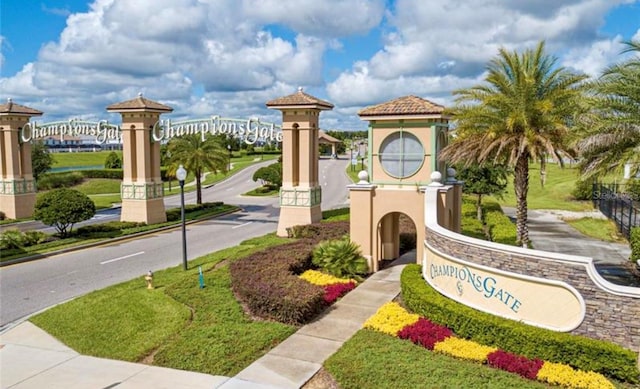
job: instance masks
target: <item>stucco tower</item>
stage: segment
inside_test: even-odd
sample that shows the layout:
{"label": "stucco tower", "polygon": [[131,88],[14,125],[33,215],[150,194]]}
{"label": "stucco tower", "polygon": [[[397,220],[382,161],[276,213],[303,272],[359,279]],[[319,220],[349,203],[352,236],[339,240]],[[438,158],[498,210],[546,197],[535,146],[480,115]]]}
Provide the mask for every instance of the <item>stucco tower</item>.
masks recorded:
{"label": "stucco tower", "polygon": [[0,105],[0,209],[7,218],[14,219],[32,217],[36,198],[36,187],[32,172],[31,143],[22,141],[20,132],[28,123],[32,116],[41,116],[43,112],[14,103],[9,98],[6,103]]}
{"label": "stucco tower", "polygon": [[153,140],[151,133],[154,126],[159,120],[162,113],[172,112],[172,108],[145,98],[140,93],[137,98],[108,106],[107,111],[120,113],[122,117],[123,165],[123,181],[121,185],[122,208],[121,217],[122,221],[144,222],[148,224],[160,223],[166,221],[166,216],[163,198],[163,186],[160,173],[160,143]]}
{"label": "stucco tower", "polygon": [[278,236],[287,236],[287,227],[310,224],[321,220],[321,189],[318,179],[318,171],[319,149],[318,141],[319,133],[319,115],[322,110],[332,110],[333,105],[303,92],[301,87],[296,93],[266,102],[268,108],[280,110],[282,114],[282,128],[283,136],[282,151],[283,179],[282,186],[280,190],[280,214],[277,232]]}
{"label": "stucco tower", "polygon": [[438,160],[439,152],[447,143],[448,117],[444,115],[444,107],[417,96],[405,96],[386,102],[365,108],[359,112],[360,118],[369,122],[368,137],[368,172],[360,173],[361,181],[349,187],[351,221],[350,228],[350,239],[360,245],[363,255],[367,258],[371,272],[378,272],[381,261],[394,259],[399,256],[400,244],[400,222],[401,216],[409,219],[415,226],[417,243],[416,247],[417,260],[421,261],[425,234],[424,217],[436,217],[436,215],[424,215],[424,189],[431,181],[431,173],[435,171],[446,172],[444,164]]}

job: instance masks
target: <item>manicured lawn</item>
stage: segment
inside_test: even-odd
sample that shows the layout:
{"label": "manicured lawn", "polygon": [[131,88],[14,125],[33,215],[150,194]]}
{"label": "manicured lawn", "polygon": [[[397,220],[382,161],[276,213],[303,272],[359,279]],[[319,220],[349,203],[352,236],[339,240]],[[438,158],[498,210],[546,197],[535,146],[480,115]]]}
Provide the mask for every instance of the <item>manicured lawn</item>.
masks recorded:
{"label": "manicured lawn", "polygon": [[[234,375],[294,332],[294,327],[274,322],[254,321],[244,313],[231,291],[227,261],[238,259],[254,251],[282,243],[283,239],[271,234],[260,238],[247,240],[238,246],[219,251],[190,262],[190,270],[184,272],[179,266],[154,273],[155,290],[148,290],[142,277],[83,296],[72,301],[52,308],[30,319],[37,325],[77,351],[88,355],[132,361],[142,361],[153,353],[153,364],[188,370],[221,375]],[[197,266],[202,266],[206,288],[199,289]]]}
{"label": "manicured lawn", "polygon": [[[61,153],[52,153],[54,159],[53,168],[68,167],[93,166],[103,166],[107,157],[112,151],[98,151],[96,152],[77,152],[69,153],[65,152]],[[122,153],[120,150],[115,152],[122,158]]]}
{"label": "manicured lawn", "polygon": [[119,196],[120,190],[121,180],[108,179],[100,178],[85,179],[81,184],[76,186],[73,188],[87,195],[104,194],[118,194]]}
{"label": "manicured lawn", "polygon": [[[574,200],[571,193],[579,176],[579,171],[574,167],[565,166],[565,168],[561,168],[555,164],[549,163],[547,166],[546,182],[544,187],[541,186],[540,179],[540,170],[538,164],[530,164],[529,177],[528,205],[529,209],[555,209],[575,211],[584,211],[593,209],[591,202]],[[494,199],[504,206],[515,207],[516,203],[515,194],[513,186],[513,176],[510,176],[508,185],[505,193],[502,199]]]}
{"label": "manicured lawn", "polygon": [[607,219],[583,218],[578,219],[567,219],[563,220],[583,234],[590,237],[604,241],[619,243],[628,243],[622,234],[620,234],[614,222]]}
{"label": "manicured lawn", "polygon": [[371,330],[362,329],[358,332],[324,363],[324,367],[332,374],[342,389],[379,388],[395,389],[400,388],[543,388],[550,386],[521,378],[517,375],[474,363],[461,360],[432,352],[407,340],[403,340]]}

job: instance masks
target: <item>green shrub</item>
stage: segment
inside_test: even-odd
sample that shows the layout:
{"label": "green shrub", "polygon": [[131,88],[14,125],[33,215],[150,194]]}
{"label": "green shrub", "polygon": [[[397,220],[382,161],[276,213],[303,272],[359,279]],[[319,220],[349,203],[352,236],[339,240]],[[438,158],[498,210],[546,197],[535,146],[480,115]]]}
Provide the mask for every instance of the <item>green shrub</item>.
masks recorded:
{"label": "green shrub", "polygon": [[529,358],[538,358],[557,363],[564,363],[585,371],[594,371],[613,378],[633,383],[639,382],[639,373],[636,367],[636,353],[615,344],[575,335],[538,328],[475,310],[448,298],[440,294],[423,279],[420,265],[412,264],[406,266],[401,275],[402,300],[411,311],[427,318],[433,322],[449,327],[460,337],[470,339],[482,344],[496,346],[508,352],[524,355]]}
{"label": "green shrub", "polygon": [[640,227],[634,227],[631,229],[630,236],[631,258],[631,260],[635,262],[636,261],[640,260]]}
{"label": "green shrub", "polygon": [[114,151],[110,152],[112,153],[109,153],[105,160],[105,161],[104,165],[105,169],[121,169],[122,167],[122,160],[119,154]]}
{"label": "green shrub", "polygon": [[592,200],[593,184],[592,180],[577,180],[573,189],[571,193],[573,197],[577,200]]}
{"label": "green shrub", "polygon": [[73,226],[75,223],[90,219],[95,213],[95,205],[91,199],[86,195],[76,190],[64,188],[58,188],[44,194],[37,199],[34,209],[33,218],[42,222],[47,225],[54,226],[61,237],[65,237],[72,232]]}
{"label": "green shrub", "polygon": [[123,180],[123,169],[88,169],[79,171],[85,178],[97,178],[112,179]]}
{"label": "green shrub", "polygon": [[322,215],[323,219],[329,219],[340,218],[344,216],[347,217],[343,220],[349,220],[350,210],[350,208],[346,207],[348,208],[343,208],[327,210],[322,212]]}
{"label": "green shrub", "polygon": [[626,185],[626,191],[633,201],[640,202],[640,179],[636,178],[628,181]]}
{"label": "green shrub", "polygon": [[0,248],[4,250],[11,249],[17,249],[25,247],[25,238],[24,234],[20,231],[16,229],[9,229],[0,234]]}
{"label": "green shrub", "polygon": [[50,190],[60,188],[68,188],[80,184],[83,180],[84,177],[82,173],[78,171],[73,172],[55,173],[50,173],[42,174],[39,178],[37,182],[38,190]]}
{"label": "green shrub", "polygon": [[24,234],[25,247],[28,246],[32,246],[50,241],[52,238],[51,236],[41,231],[30,230],[32,231],[25,231]]}
{"label": "green shrub", "polygon": [[310,283],[301,279],[298,275],[311,267],[312,249],[321,241],[339,238],[347,234],[349,229],[349,221],[317,223],[307,226],[300,226],[299,230],[308,237],[292,243],[263,250],[230,264],[230,271],[233,291],[254,315],[271,319],[290,324],[301,324],[306,322],[317,315],[326,305],[324,298],[324,288]]}
{"label": "green shrub", "polygon": [[6,214],[4,212],[0,211],[0,220],[5,220],[6,218]]}
{"label": "green shrub", "polygon": [[463,215],[461,222],[461,233],[466,236],[484,240],[487,240],[487,237],[484,231],[484,226],[481,221],[477,219],[475,210],[475,206],[472,215]]}
{"label": "green shrub", "polygon": [[486,226],[488,228],[490,240],[497,243],[512,245],[516,246],[516,235],[517,237],[516,227],[507,216],[503,214],[501,209],[498,211],[485,211],[484,213]]}
{"label": "green shrub", "polygon": [[[224,202],[206,202],[201,204],[189,204],[185,205],[185,213],[186,215],[190,213],[195,212],[213,209],[220,207]],[[177,221],[181,219],[181,208],[173,208],[166,211],[167,221]]]}
{"label": "green shrub", "polygon": [[312,263],[317,266],[323,269],[332,275],[341,278],[360,278],[360,275],[364,275],[368,273],[369,269],[366,260],[362,255],[359,246],[351,241],[348,237],[337,240],[332,240],[321,242],[314,248],[312,258]]}

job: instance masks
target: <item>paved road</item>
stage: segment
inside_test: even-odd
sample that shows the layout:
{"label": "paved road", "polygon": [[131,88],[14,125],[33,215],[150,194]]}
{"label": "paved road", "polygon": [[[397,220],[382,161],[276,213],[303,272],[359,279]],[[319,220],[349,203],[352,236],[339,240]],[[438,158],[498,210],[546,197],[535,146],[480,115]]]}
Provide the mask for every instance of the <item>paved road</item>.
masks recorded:
{"label": "paved road", "polygon": [[[134,278],[143,276],[149,270],[155,271],[182,264],[181,230],[177,229],[152,234],[139,238],[54,256],[41,260],[0,268],[0,330],[10,326],[15,321],[48,307],[94,290]],[[248,169],[225,181],[204,190],[203,201],[220,201],[241,206],[244,211],[189,225],[187,229],[187,252],[189,260],[227,247],[234,246],[246,239],[275,231],[279,212],[277,198],[261,198],[240,196],[257,185],[250,179],[252,172]],[[326,179],[323,183],[323,209],[339,207],[347,203],[347,191],[345,187],[349,182],[345,174],[347,160],[320,160],[320,177]],[[185,195],[187,203],[195,200],[195,193]],[[167,203],[179,202],[179,198],[167,198]]]}

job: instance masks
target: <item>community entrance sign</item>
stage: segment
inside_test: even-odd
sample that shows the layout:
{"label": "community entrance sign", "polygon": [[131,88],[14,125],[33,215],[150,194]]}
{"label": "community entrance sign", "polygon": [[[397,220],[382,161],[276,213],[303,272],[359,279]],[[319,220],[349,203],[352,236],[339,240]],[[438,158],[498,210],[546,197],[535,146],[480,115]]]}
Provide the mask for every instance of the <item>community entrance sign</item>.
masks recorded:
{"label": "community entrance sign", "polygon": [[[208,118],[183,120],[185,121],[158,120],[153,126],[151,134],[153,141],[160,142],[167,141],[175,137],[194,134],[200,134],[204,141],[208,134],[213,135],[221,134],[240,139],[248,144],[254,144],[259,141],[274,142],[282,142],[283,136],[279,125],[263,122],[255,118],[246,119],[224,118],[217,116],[212,116]],[[25,123],[20,132],[20,138],[22,142],[26,142],[53,137],[59,137],[60,141],[64,141],[64,136],[81,137],[95,137],[95,144],[103,144],[110,141],[118,143],[122,142],[122,129],[118,125],[109,123],[106,119],[93,122],[74,119],[66,121],[60,121],[45,123],[29,122]]]}

